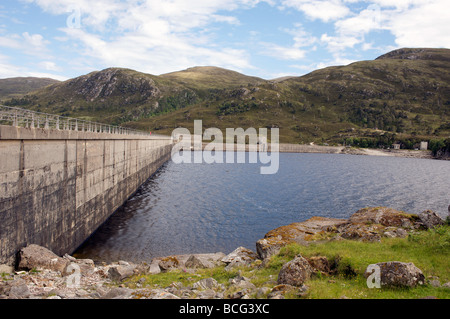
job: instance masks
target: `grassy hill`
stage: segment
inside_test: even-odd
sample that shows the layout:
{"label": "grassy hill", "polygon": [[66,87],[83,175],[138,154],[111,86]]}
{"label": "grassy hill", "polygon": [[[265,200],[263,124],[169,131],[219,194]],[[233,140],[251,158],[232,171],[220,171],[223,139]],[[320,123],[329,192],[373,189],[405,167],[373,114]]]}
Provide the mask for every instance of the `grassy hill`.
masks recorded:
{"label": "grassy hill", "polygon": [[213,127],[221,128],[279,127],[281,142],[298,143],[345,143],[366,147],[389,145],[396,141],[402,141],[406,147],[412,147],[417,141],[450,137],[450,49],[400,49],[383,55],[372,61],[363,61],[344,66],[330,67],[312,72],[304,76],[269,81],[228,70],[214,67],[195,67],[182,71],[156,76],[126,69],[113,68],[96,72],[40,89],[18,98],[9,100],[6,104],[70,116],[117,124],[169,134],[177,127],[193,128],[194,119],[202,119],[204,128]]}
{"label": "grassy hill", "polygon": [[160,75],[161,78],[172,80],[190,88],[199,90],[218,89],[225,89],[234,87],[249,86],[254,86],[267,81],[260,78],[243,75],[237,72],[221,68],[209,66],[205,66],[203,67],[194,67],[181,71]]}
{"label": "grassy hill", "polygon": [[0,79],[0,101],[9,99],[20,96],[52,84],[58,83],[59,81],[53,79],[47,78],[25,77],[18,77],[16,78]]}

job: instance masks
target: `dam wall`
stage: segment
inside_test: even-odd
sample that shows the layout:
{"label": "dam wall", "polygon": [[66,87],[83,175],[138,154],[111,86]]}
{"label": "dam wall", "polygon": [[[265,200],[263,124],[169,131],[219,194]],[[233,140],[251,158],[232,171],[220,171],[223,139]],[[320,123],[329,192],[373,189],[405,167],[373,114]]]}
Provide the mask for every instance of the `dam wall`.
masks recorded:
{"label": "dam wall", "polygon": [[82,131],[16,127],[0,124],[0,264],[14,265],[17,252],[23,247],[32,244],[44,246],[60,255],[73,252],[103,223],[162,165],[169,160],[172,147],[172,140],[165,136],[92,132]]}

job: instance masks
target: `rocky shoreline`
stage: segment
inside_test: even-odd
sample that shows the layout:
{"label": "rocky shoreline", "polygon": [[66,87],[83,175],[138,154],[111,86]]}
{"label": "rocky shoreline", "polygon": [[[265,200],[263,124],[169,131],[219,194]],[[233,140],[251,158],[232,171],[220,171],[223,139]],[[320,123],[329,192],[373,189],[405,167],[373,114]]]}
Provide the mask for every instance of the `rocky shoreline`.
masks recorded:
{"label": "rocky shoreline", "polygon": [[[294,242],[305,246],[315,242],[343,240],[380,241],[382,237],[406,237],[410,233],[418,232],[444,224],[444,220],[432,211],[426,211],[417,215],[409,214],[386,207],[373,207],[359,210],[348,219],[341,219],[314,217],[306,221],[280,227],[271,231],[256,243],[256,252],[241,246],[228,255],[223,253],[179,255],[155,258],[149,263],[136,264],[125,261],[99,265],[88,259],[77,259],[68,255],[58,256],[44,247],[32,245],[22,248],[18,254],[15,268],[5,265],[0,265],[0,299],[242,299],[257,298],[284,299],[287,293],[293,293],[297,296],[301,296],[308,292],[308,280],[317,273],[332,275],[334,270],[330,261],[324,256],[306,258],[300,255],[282,266],[277,278],[272,278],[262,287],[257,287],[250,278],[239,275],[229,279],[228,284],[220,283],[212,277],[200,279],[197,271],[221,266],[226,271],[231,272],[241,268],[258,269],[265,266],[271,256],[278,253],[282,247]],[[380,267],[381,285],[413,287],[426,284],[438,285],[444,289],[450,288],[450,283],[442,284],[436,279],[427,282],[424,273],[413,264],[396,261],[381,261],[375,265],[368,265],[365,276],[370,277],[373,266]],[[166,286],[147,285],[144,277],[175,271],[189,274],[189,286],[176,281]],[[138,278],[142,277],[131,282],[129,278]]]}

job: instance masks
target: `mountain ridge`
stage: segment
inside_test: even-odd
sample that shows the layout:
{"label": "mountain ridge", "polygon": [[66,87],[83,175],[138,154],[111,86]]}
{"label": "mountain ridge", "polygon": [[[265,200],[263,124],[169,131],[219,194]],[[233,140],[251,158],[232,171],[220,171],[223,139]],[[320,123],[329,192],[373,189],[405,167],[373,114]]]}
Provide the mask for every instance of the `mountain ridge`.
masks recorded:
{"label": "mountain ridge", "polygon": [[450,49],[404,48],[385,53],[374,60],[356,62],[345,66],[337,66],[316,70],[300,77],[290,77],[273,81],[245,75],[238,72],[212,66],[201,66],[157,76],[123,68],[110,68],[51,85],[7,101],[9,105],[29,108],[45,112],[123,125],[168,134],[176,127],[192,128],[194,119],[203,119],[205,127],[280,127],[280,141],[295,143],[317,142],[342,143],[346,138],[365,137],[368,141],[399,138],[419,139],[447,137],[450,133]]}

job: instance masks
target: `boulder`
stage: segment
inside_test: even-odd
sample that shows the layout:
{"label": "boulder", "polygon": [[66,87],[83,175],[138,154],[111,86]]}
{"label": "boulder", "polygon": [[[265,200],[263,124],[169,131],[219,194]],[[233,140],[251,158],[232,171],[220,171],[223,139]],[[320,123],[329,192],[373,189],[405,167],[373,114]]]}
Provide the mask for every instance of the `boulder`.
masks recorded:
{"label": "boulder", "polygon": [[230,286],[231,286],[236,289],[247,289],[251,290],[256,289],[256,286],[252,283],[251,283],[250,279],[242,276],[237,276],[237,277],[229,279]]}
{"label": "boulder", "polygon": [[430,210],[426,210],[418,214],[419,218],[424,225],[429,229],[436,227],[434,226],[442,225],[444,224],[444,220],[438,215],[434,212]]}
{"label": "boulder", "polygon": [[128,265],[120,265],[109,268],[108,273],[108,277],[113,280],[116,281],[121,281],[134,275],[134,270],[136,269],[136,265],[132,265],[130,264]]}
{"label": "boulder", "polygon": [[412,263],[407,263],[396,261],[392,261],[388,262],[377,263],[376,265],[369,265],[365,272],[365,278],[369,277],[373,272],[374,266],[378,266],[380,270],[380,283],[382,286],[393,287],[414,287],[425,283],[425,278],[421,270]]}
{"label": "boulder", "polygon": [[197,268],[212,268],[215,266],[214,263],[208,260],[195,255],[191,255],[185,263],[185,267],[188,268],[196,269]]}
{"label": "boulder", "polygon": [[21,270],[44,269],[59,271],[63,273],[68,265],[70,264],[70,261],[58,256],[51,251],[44,247],[33,244],[23,248],[19,251],[18,258],[18,269]]}
{"label": "boulder", "polygon": [[3,274],[12,274],[14,271],[13,267],[12,267],[8,265],[0,264],[0,275]]}
{"label": "boulder", "polygon": [[152,290],[150,295],[149,298],[150,299],[181,299],[181,298],[171,293],[161,289],[155,289],[153,290]]}
{"label": "boulder", "polygon": [[159,260],[157,259],[153,259],[150,264],[148,271],[149,274],[159,274],[161,271],[161,269],[159,265]]}
{"label": "boulder", "polygon": [[326,232],[330,232],[337,227],[348,224],[347,220],[333,218],[313,217],[305,221],[284,226],[279,227],[267,233],[264,238],[257,241],[256,248],[260,259],[265,259],[277,253],[284,246],[290,243],[297,243],[305,245],[312,241],[316,240],[317,235]]}
{"label": "boulder", "polygon": [[103,299],[130,299],[132,294],[133,290],[129,288],[117,287],[119,288],[114,288],[112,289],[106,294],[101,298]]}
{"label": "boulder", "polygon": [[344,226],[339,229],[340,235],[342,238],[352,240],[357,240],[373,242],[381,242],[381,237],[378,231],[378,225],[368,225],[360,223],[349,224]]}
{"label": "boulder", "polygon": [[75,267],[69,267],[72,265],[77,265],[82,276],[83,275],[91,275],[94,273],[95,269],[95,265],[93,260],[89,259],[74,259],[76,260],[71,261],[64,271],[65,276],[66,275],[71,275],[69,274],[73,273],[73,268]]}
{"label": "boulder", "polygon": [[244,247],[239,247],[223,258],[220,260],[228,266],[225,266],[229,268],[237,266],[249,266],[250,264],[258,259],[258,255],[256,253],[251,250]]}
{"label": "boulder", "polygon": [[306,280],[310,279],[310,278],[314,270],[305,258],[301,256],[297,256],[292,260],[283,265],[279,273],[277,282],[279,284],[283,284],[295,286],[299,287],[303,285]]}
{"label": "boulder", "polygon": [[414,215],[408,214],[402,211],[399,211],[391,208],[385,207],[370,207],[359,210],[350,217],[349,220],[351,223],[366,224],[379,224],[385,226],[391,226],[400,227],[409,225],[416,220],[416,216]]}
{"label": "boulder", "polygon": [[309,263],[313,269],[320,272],[325,274],[329,274],[331,270],[329,262],[326,256],[315,256],[314,257],[306,258]]}
{"label": "boulder", "polygon": [[261,239],[256,242],[256,248],[259,258],[264,259],[276,254],[280,251],[281,248],[289,243],[289,241],[283,239],[282,236],[275,236],[277,237],[273,237],[265,238]]}
{"label": "boulder", "polygon": [[213,278],[205,278],[193,284],[193,288],[195,289],[199,289],[203,290],[210,289],[218,288],[220,286],[218,282]]}
{"label": "boulder", "polygon": [[176,256],[167,256],[169,257],[164,257],[159,260],[159,267],[160,267],[162,271],[167,271],[171,269],[174,269],[179,268],[180,264],[180,263]]}
{"label": "boulder", "polygon": [[0,285],[0,295],[5,295],[9,296],[10,299],[23,299],[29,297],[31,294],[25,280],[24,280],[20,278],[10,281],[2,282],[1,281],[2,285]]}

